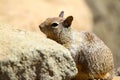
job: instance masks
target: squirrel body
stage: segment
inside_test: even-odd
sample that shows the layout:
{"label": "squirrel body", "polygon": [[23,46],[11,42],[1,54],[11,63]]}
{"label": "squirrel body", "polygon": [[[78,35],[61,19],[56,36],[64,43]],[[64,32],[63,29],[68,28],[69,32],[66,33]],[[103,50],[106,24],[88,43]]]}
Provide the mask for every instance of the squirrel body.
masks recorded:
{"label": "squirrel body", "polygon": [[105,45],[103,41],[98,38],[94,33],[86,31],[81,31],[79,32],[72,29],[71,26],[73,18],[72,16],[68,16],[65,20],[65,18],[63,18],[63,12],[61,12],[59,16],[60,17],[49,18],[39,25],[40,29],[40,30],[47,35],[47,37],[54,40],[65,47],[70,51],[73,58],[76,63],[76,65],[78,69],[78,73],[73,80],[87,80],[92,79],[92,80],[96,79],[105,80],[112,80],[113,76],[113,68],[114,66],[112,53],[110,49]]}

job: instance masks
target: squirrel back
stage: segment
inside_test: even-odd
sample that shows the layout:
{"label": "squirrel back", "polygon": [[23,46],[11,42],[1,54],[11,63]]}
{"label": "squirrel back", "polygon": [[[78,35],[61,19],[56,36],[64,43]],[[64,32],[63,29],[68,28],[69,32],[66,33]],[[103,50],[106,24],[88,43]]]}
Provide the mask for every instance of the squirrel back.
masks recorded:
{"label": "squirrel back", "polygon": [[113,58],[111,50],[106,46],[104,42],[97,37],[94,33],[85,31],[78,32],[72,29],[71,26],[73,20],[73,16],[69,16],[66,18],[64,18],[64,12],[62,11],[59,15],[59,17],[49,18],[42,23],[41,23],[39,27],[42,32],[46,34],[47,37],[54,40],[65,47],[70,51],[73,58],[76,63],[78,70],[78,74],[75,78],[75,80],[79,80],[96,79],[103,79],[112,80],[112,76],[114,64],[113,63]]}

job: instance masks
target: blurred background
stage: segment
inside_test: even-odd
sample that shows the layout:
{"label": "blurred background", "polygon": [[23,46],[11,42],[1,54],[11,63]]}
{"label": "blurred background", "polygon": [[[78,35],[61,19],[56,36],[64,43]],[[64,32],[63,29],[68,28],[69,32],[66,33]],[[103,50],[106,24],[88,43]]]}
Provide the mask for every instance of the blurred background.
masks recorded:
{"label": "blurred background", "polygon": [[120,1],[118,0],[77,0],[0,0],[0,23],[3,24],[8,24],[18,28],[27,30],[39,33],[42,35],[43,35],[40,31],[38,27],[39,24],[49,17],[57,17],[62,10],[65,11],[65,17],[69,16],[70,15],[74,16],[74,20],[72,25],[73,27],[74,28],[79,31],[83,30],[92,31],[104,41],[109,47],[112,51],[114,56],[115,65],[116,67],[120,67],[120,26]]}

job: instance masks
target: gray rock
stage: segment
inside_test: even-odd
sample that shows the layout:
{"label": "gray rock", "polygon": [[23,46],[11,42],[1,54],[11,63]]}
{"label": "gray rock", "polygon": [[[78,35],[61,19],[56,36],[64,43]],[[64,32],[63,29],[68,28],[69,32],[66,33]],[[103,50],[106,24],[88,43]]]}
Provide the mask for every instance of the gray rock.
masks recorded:
{"label": "gray rock", "polygon": [[120,76],[120,66],[117,70],[116,68],[116,75],[119,76]]}
{"label": "gray rock", "polygon": [[10,26],[6,25],[0,25],[0,80],[68,80],[75,76],[77,74],[77,70],[74,62],[68,50],[66,49],[62,46],[53,41],[40,36],[39,34],[31,32],[28,32],[23,30],[15,29]]}

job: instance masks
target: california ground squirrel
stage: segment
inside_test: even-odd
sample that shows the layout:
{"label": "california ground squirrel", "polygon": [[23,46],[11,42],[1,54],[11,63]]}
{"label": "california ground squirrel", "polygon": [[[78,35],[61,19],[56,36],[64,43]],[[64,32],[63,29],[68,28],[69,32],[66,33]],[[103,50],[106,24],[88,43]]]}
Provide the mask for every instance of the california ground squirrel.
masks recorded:
{"label": "california ground squirrel", "polygon": [[110,49],[105,45],[103,41],[98,38],[94,33],[85,31],[78,32],[73,30],[70,26],[71,26],[73,20],[73,16],[68,16],[67,18],[63,18],[64,14],[63,10],[59,15],[59,17],[57,17],[49,18],[39,25],[40,30],[47,35],[48,38],[52,39],[61,44],[68,49],[71,53],[71,54],[75,61],[78,69],[78,73],[74,79],[72,80],[92,80],[96,79],[105,80],[112,80],[113,76],[112,77],[113,71],[113,66],[114,68],[113,61],[113,57]]}

